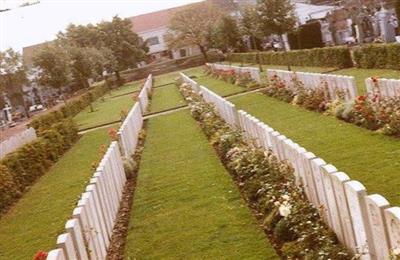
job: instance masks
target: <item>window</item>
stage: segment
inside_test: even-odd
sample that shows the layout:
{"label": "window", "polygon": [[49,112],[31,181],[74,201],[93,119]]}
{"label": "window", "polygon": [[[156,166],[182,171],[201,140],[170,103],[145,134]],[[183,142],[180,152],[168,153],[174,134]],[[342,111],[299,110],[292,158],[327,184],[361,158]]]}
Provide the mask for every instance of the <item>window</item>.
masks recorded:
{"label": "window", "polygon": [[149,47],[150,46],[151,46],[159,44],[159,40],[157,36],[153,37],[151,37],[146,40]]}
{"label": "window", "polygon": [[179,50],[180,54],[180,57],[185,57],[187,55],[186,50],[187,49],[181,49]]}

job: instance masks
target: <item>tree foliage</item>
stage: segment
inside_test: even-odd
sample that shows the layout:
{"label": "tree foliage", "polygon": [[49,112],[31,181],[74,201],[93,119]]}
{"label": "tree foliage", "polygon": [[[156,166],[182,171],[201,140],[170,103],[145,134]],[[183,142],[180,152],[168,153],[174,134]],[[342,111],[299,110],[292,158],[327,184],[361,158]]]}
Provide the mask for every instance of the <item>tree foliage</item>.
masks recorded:
{"label": "tree foliage", "polygon": [[214,46],[224,51],[233,50],[237,50],[241,45],[241,36],[238,25],[237,20],[230,16],[223,16],[220,20],[217,26],[215,31],[214,42]]}
{"label": "tree foliage", "polygon": [[268,36],[266,35],[275,34],[281,35],[291,31],[295,27],[296,21],[294,11],[294,7],[290,0],[258,0],[257,4],[258,22],[260,24],[263,35]]}
{"label": "tree foliage", "polygon": [[[26,69],[23,65],[21,55],[17,52],[10,48],[3,52],[0,52],[0,89],[1,95],[5,92],[10,100],[12,105],[15,106],[22,105],[26,110],[25,103],[23,97],[23,85],[28,82],[26,73]],[[2,99],[2,107],[5,105],[2,95],[1,96],[0,99]]]}
{"label": "tree foliage", "polygon": [[37,72],[37,79],[39,84],[43,86],[50,87],[58,89],[69,84],[71,79],[70,76],[71,69],[70,66],[70,58],[66,50],[54,42],[46,45],[37,52],[33,59],[34,65],[39,68]]}
{"label": "tree foliage", "polygon": [[400,0],[396,0],[395,4],[395,8],[398,19],[399,21],[400,19]]}
{"label": "tree foliage", "polygon": [[203,3],[194,4],[183,10],[177,12],[170,21],[169,32],[166,36],[166,42],[171,49],[189,46],[198,46],[200,49],[205,59],[207,60],[207,51],[210,47],[212,43],[213,28],[218,21],[221,13],[215,8],[209,4],[201,2]]}

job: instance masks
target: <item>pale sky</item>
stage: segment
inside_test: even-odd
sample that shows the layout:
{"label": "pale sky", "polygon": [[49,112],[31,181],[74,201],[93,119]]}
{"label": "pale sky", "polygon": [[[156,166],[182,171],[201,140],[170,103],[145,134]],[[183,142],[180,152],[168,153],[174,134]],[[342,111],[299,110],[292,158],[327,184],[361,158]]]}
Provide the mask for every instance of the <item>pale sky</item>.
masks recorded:
{"label": "pale sky", "polygon": [[79,24],[96,23],[102,20],[110,20],[114,15],[118,15],[123,18],[173,7],[186,4],[201,1],[199,0],[98,0],[40,0],[40,4],[24,7],[17,7],[26,2],[36,2],[36,0],[0,0],[0,9],[12,8],[10,11],[0,12],[0,52],[10,47],[21,52],[23,47],[47,41],[53,40],[59,31],[65,29],[69,23]]}

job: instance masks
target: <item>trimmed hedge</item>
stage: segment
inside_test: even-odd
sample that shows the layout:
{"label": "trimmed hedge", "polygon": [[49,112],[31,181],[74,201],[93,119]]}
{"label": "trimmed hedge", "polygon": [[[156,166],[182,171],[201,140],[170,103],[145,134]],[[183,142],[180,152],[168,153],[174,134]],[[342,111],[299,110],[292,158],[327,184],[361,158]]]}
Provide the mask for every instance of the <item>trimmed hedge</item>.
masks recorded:
{"label": "trimmed hedge", "polygon": [[396,43],[391,44],[376,44],[366,45],[357,48],[354,52],[354,57],[356,64],[357,68],[372,69],[389,69],[400,70],[400,44]]}
{"label": "trimmed hedge", "polygon": [[[261,52],[260,55],[262,64],[275,65],[310,66],[341,68],[353,67],[353,63],[351,57],[350,49],[346,47],[332,47],[330,48],[317,48],[305,50],[297,50],[286,52]],[[233,53],[228,56],[228,60],[234,62],[257,63],[257,53]]]}
{"label": "trimmed hedge", "polygon": [[71,118],[69,118],[51,126],[49,129],[42,131],[40,136],[36,140],[21,147],[16,151],[5,156],[0,162],[0,212],[3,212],[14,202],[43,174],[78,140],[78,128]]}
{"label": "trimmed hedge", "polygon": [[40,136],[40,133],[52,127],[52,125],[65,119],[66,118],[75,116],[77,114],[85,108],[90,105],[90,103],[102,96],[108,91],[108,88],[103,84],[93,88],[93,89],[84,94],[79,98],[75,100],[69,102],[59,109],[55,111],[49,113],[38,117],[34,119],[29,123],[29,127],[33,127],[37,131]]}

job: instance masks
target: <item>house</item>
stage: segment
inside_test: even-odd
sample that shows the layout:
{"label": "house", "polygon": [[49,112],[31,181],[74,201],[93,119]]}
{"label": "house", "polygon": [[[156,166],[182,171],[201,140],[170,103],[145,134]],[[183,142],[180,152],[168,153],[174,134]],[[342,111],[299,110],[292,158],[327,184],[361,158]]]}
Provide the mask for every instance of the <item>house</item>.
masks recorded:
{"label": "house", "polygon": [[175,13],[182,10],[188,6],[180,6],[178,7],[172,8],[127,18],[131,20],[133,27],[133,31],[137,33],[143,40],[147,42],[149,49],[149,54],[152,59],[160,59],[164,57],[172,59],[176,59],[194,55],[201,54],[200,49],[196,46],[190,46],[178,49],[170,50],[167,45],[165,41],[165,35],[167,34],[168,30],[169,23]]}

